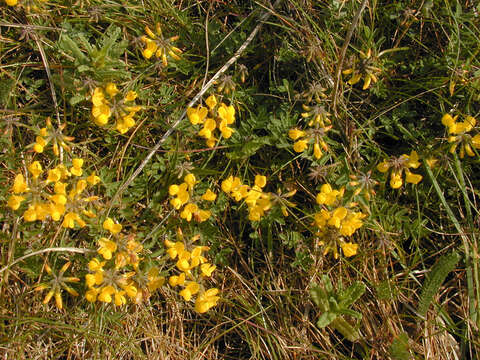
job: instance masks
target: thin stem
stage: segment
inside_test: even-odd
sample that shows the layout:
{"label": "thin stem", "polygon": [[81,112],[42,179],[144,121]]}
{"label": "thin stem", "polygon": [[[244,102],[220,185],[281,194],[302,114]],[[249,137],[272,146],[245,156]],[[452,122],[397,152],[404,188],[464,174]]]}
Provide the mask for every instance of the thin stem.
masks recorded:
{"label": "thin stem", "polygon": [[92,252],[94,252],[94,250],[82,248],[66,247],[59,247],[55,248],[48,248],[29,253],[18,258],[9,264],[0,269],[0,273],[1,273],[8,269],[12,266],[30,257],[38,255],[49,252],[68,252],[86,254]]}

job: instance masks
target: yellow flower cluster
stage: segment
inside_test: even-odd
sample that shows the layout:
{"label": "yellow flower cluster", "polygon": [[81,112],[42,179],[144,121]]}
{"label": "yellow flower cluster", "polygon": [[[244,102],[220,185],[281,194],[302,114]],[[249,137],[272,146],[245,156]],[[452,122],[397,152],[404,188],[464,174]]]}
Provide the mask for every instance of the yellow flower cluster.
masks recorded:
{"label": "yellow flower cluster", "polygon": [[262,175],[256,175],[255,178],[254,186],[252,187],[241,183],[241,178],[230,176],[222,182],[221,187],[223,191],[233,197],[237,202],[243,200],[244,200],[248,207],[249,211],[249,220],[254,221],[259,221],[272,206],[271,197],[271,193],[266,193],[262,190],[266,184],[266,177]]}
{"label": "yellow flower cluster", "polygon": [[[201,222],[205,221],[211,216],[211,212],[208,210],[200,209],[196,203],[191,201],[195,184],[197,183],[195,176],[189,172],[184,178],[184,182],[180,184],[172,184],[169,188],[169,194],[173,197],[170,201],[170,204],[177,210],[181,210],[180,215],[182,218],[189,222],[194,218],[196,221]],[[215,201],[217,195],[208,188],[207,191],[201,196],[201,200],[210,202]]]}
{"label": "yellow flower cluster", "polygon": [[359,82],[363,79],[363,85],[362,89],[365,90],[369,88],[372,82],[374,83],[378,80],[375,74],[381,72],[381,69],[375,66],[374,65],[375,58],[372,55],[372,50],[368,49],[367,54],[360,50],[360,61],[352,67],[342,71],[343,75],[351,75],[351,76],[347,83],[353,86]]}
{"label": "yellow flower cluster", "polygon": [[449,151],[453,154],[459,146],[460,150],[459,157],[464,159],[465,153],[469,156],[474,156],[476,152],[471,148],[480,149],[480,133],[472,137],[469,133],[476,125],[476,119],[471,116],[467,116],[463,122],[457,122],[459,115],[452,116],[446,113],[442,118],[442,124],[448,128],[448,142],[451,143]]}
{"label": "yellow flower cluster", "polygon": [[35,287],[35,291],[42,291],[46,289],[50,289],[49,290],[44,299],[42,304],[47,304],[53,296],[55,299],[56,306],[59,310],[63,308],[63,302],[61,294],[62,290],[66,290],[70,295],[75,296],[79,295],[77,291],[67,284],[73,282],[75,283],[80,281],[80,279],[76,277],[65,277],[64,274],[72,263],[68,262],[63,265],[58,274],[54,274],[51,268],[48,264],[45,264],[45,269],[52,278],[49,282],[44,282],[40,284]]}
{"label": "yellow flower cluster", "polygon": [[[180,272],[179,274],[170,276],[169,283],[172,287],[181,286],[184,288],[179,291],[179,295],[183,297],[186,302],[190,301],[196,295],[194,310],[199,313],[204,313],[217,304],[220,297],[218,296],[219,290],[216,288],[205,289],[203,283],[205,278],[210,277],[216,268],[216,266],[207,262],[207,259],[201,254],[209,249],[207,246],[195,246],[189,251],[182,240],[174,242],[166,239],[165,244],[167,248],[167,253],[171,260],[176,260],[176,267]],[[181,230],[176,234],[180,239],[184,239]],[[200,237],[196,236],[192,239],[192,243]]]}
{"label": "yellow flower cluster", "polygon": [[332,123],[328,117],[330,114],[326,112],[323,106],[317,105],[311,107],[304,105],[302,106],[306,112],[302,113],[302,118],[311,118],[308,124],[309,128],[305,130],[294,128],[289,130],[289,138],[295,141],[293,147],[294,151],[300,153],[308,149],[311,144],[313,144],[313,152],[314,156],[317,160],[321,158],[323,154],[323,151],[328,151],[328,145],[324,139],[327,133],[332,127],[331,125],[326,125]]}
{"label": "yellow flower cluster", "polygon": [[128,91],[124,97],[114,83],[109,83],[102,87],[96,87],[93,92],[91,97],[92,105],[92,115],[95,123],[100,126],[106,125],[112,116],[116,120],[115,129],[122,134],[126,133],[129,129],[135,125],[135,121],[133,118],[138,111],[141,110],[141,106],[135,105],[134,101],[137,97],[137,93],[134,91]]}
{"label": "yellow flower cluster", "polygon": [[110,238],[103,237],[98,240],[99,247],[97,251],[102,258],[94,258],[89,262],[88,266],[90,273],[85,276],[85,282],[88,288],[85,294],[85,298],[90,302],[100,301],[106,303],[114,303],[117,307],[126,304],[128,299],[138,304],[149,297],[152,293],[164,284],[165,278],[159,275],[159,269],[156,267],[152,267],[147,271],[142,270],[142,259],[139,254],[143,251],[143,246],[133,238],[135,236],[127,236],[121,233],[122,225],[114,222],[111,218],[107,218],[103,223],[103,229],[110,231]]}
{"label": "yellow flower cluster", "polygon": [[87,177],[83,175],[83,159],[76,158],[72,160],[72,166],[68,168],[61,164],[52,169],[48,170],[46,178],[42,181],[41,176],[44,172],[41,164],[37,161],[32,162],[28,167],[30,175],[28,182],[22,174],[16,175],[12,189],[13,194],[8,198],[8,206],[13,210],[18,210],[24,200],[29,204],[23,215],[24,220],[28,222],[46,220],[49,216],[53,221],[58,221],[63,218],[62,226],[66,228],[75,228],[75,224],[83,228],[86,224],[82,217],[92,218],[96,216],[92,209],[92,203],[100,198],[85,193],[88,188],[97,184],[101,179],[93,172]]}
{"label": "yellow flower cluster", "polygon": [[218,140],[215,136],[215,130],[218,129],[223,137],[227,139],[230,138],[234,131],[234,129],[228,126],[235,122],[235,108],[231,105],[228,106],[223,102],[219,104],[215,95],[210,95],[205,102],[208,107],[208,109],[200,105],[195,108],[187,108],[187,117],[193,125],[198,125],[202,124],[203,128],[197,134],[202,137],[206,140],[206,145],[213,148]]}
{"label": "yellow flower cluster", "polygon": [[18,1],[19,0],[5,0],[5,3],[9,6],[13,6],[17,5]]}
{"label": "yellow flower cluster", "polygon": [[74,140],[74,137],[64,136],[62,132],[67,124],[63,124],[57,129],[55,129],[52,124],[49,116],[46,120],[46,127],[39,129],[36,137],[36,141],[33,145],[33,150],[37,153],[42,153],[47,145],[47,144],[51,143],[55,156],[59,156],[59,146],[61,146],[65,151],[70,152],[70,142]]}
{"label": "yellow flower cluster", "polygon": [[314,215],[314,224],[319,230],[316,235],[320,238],[320,244],[325,246],[324,255],[331,251],[333,252],[335,258],[338,258],[337,244],[341,246],[343,254],[347,257],[353,256],[357,253],[358,245],[351,242],[346,242],[345,238],[353,235],[357,230],[363,226],[362,219],[367,216],[360,211],[354,211],[355,203],[351,203],[345,206],[341,204],[344,194],[344,188],[337,190],[332,188],[330,184],[326,183],[321,186],[321,191],[316,195],[316,203],[324,207]]}
{"label": "yellow flower cluster", "polygon": [[176,60],[181,60],[179,55],[183,52],[180,49],[172,45],[172,43],[178,40],[180,36],[175,36],[168,38],[164,38],[162,32],[161,28],[159,23],[157,23],[155,29],[155,33],[147,26],[145,27],[145,31],[148,36],[142,36],[141,41],[145,43],[146,47],[142,52],[143,56],[147,59],[150,59],[154,54],[159,60],[161,57],[163,66],[168,66],[167,55]]}
{"label": "yellow flower cluster", "polygon": [[408,183],[417,184],[421,181],[423,177],[421,175],[412,173],[409,169],[412,168],[416,169],[420,166],[419,157],[416,151],[412,151],[410,155],[404,154],[398,157],[393,157],[389,159],[385,160],[377,165],[377,170],[385,174],[391,167],[392,169],[390,176],[390,186],[395,189],[397,189],[401,187],[403,183],[402,175],[404,171],[406,173],[405,180]]}

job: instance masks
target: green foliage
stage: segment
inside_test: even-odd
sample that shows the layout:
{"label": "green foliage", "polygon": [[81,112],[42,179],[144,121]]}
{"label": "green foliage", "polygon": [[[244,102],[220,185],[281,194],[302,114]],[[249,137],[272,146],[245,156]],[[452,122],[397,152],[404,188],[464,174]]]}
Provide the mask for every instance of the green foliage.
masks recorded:
{"label": "green foliage", "polygon": [[[128,45],[127,41],[121,39],[121,29],[114,25],[110,25],[100,37],[96,37],[92,44],[88,30],[77,26],[72,26],[69,22],[64,22],[61,29],[63,30],[56,45],[60,53],[64,55],[62,60],[67,64],[73,64],[73,69],[64,73],[64,78],[62,84],[68,88],[74,95],[69,100],[70,104],[74,105],[84,100],[89,93],[97,84],[108,81],[123,80],[127,79],[131,77],[131,73],[126,70],[126,64],[120,58],[124,53]],[[57,77],[56,81],[61,81]]]}
{"label": "green foliage", "polygon": [[393,340],[389,350],[390,354],[389,355],[395,360],[407,360],[411,359],[409,349],[408,341],[409,339],[407,334],[406,333],[402,333],[399,335]]}
{"label": "green foliage", "polygon": [[439,258],[437,262],[432,268],[422,288],[419,300],[417,311],[421,316],[425,316],[430,305],[447,276],[456,266],[460,260],[460,255],[454,251],[452,253],[446,254]]}
{"label": "green foliage", "polygon": [[[379,358],[408,359],[418,344],[440,359],[436,345],[447,337],[465,352],[457,357],[477,358],[479,318],[476,309],[480,302],[477,222],[479,187],[478,167],[480,76],[480,6],[473,1],[265,1],[126,1],[118,2],[79,1],[55,4],[38,0],[21,0],[13,7],[0,0],[0,166],[0,223],[0,259],[9,268],[0,274],[1,327],[11,340],[2,344],[10,357],[89,358],[150,358],[154,357],[228,359]],[[121,240],[101,226],[108,216],[122,226],[127,239],[137,240],[141,265],[128,264],[123,277],[145,285],[146,276],[134,272],[158,267],[158,275],[167,277],[161,291],[142,290],[143,303],[131,307],[90,304],[84,296],[91,255],[100,258],[100,238]],[[52,217],[53,181],[45,181],[49,170],[63,162],[70,170],[72,158],[85,159],[84,171],[98,175],[102,181],[87,191],[96,214],[83,226],[65,227]],[[220,290],[218,305],[207,313],[195,314],[194,303],[177,294],[187,286],[170,286],[168,275],[178,268],[179,255],[168,249],[166,240],[183,242],[190,249],[201,245],[205,260],[218,266],[211,284]],[[195,124],[181,117],[189,103],[240,48],[242,53],[194,105],[205,106],[210,94],[236,109],[230,134],[217,116],[212,143],[199,134],[206,121]],[[47,263],[56,271],[68,260],[72,263],[69,273],[81,280],[71,287],[82,296],[63,293],[64,309],[58,310],[36,287],[53,277],[44,270]],[[195,189],[188,189],[188,202],[210,212],[208,219],[193,211],[188,222],[183,207],[173,208],[169,186],[180,183],[187,173],[196,176]],[[51,136],[42,153],[34,151],[48,116],[57,135],[73,136],[71,152],[63,149],[63,159],[52,155]],[[443,315],[451,318],[443,329],[426,313],[445,280],[457,266],[459,270],[444,291],[452,304]],[[135,92],[138,115],[123,134],[115,130],[116,121],[130,117],[121,108],[130,89]],[[177,59],[167,52],[168,65],[156,51],[147,57],[146,26],[157,34],[150,38],[176,48]],[[444,114],[478,118],[470,133],[441,123]],[[366,215],[357,231],[349,237],[340,206]],[[15,178],[21,173],[34,191],[15,194],[27,197],[16,210],[12,194]],[[322,187],[328,183],[342,192],[343,199],[330,206],[316,199]],[[49,202],[48,217],[27,222],[25,212],[40,198]],[[404,155],[414,150],[420,155],[414,173],[424,177],[417,184],[408,181]],[[221,184],[230,176],[237,176],[245,193],[224,192]],[[38,188],[28,167],[38,160],[45,168]],[[314,321],[304,290],[309,288],[318,316]],[[321,211],[340,211],[326,220],[329,230],[321,227]],[[328,118],[325,127],[315,128],[315,116],[320,113]],[[210,203],[200,198],[209,188],[217,197]],[[201,271],[193,268],[185,272],[187,284]],[[105,92],[108,84],[119,87],[118,97]],[[435,329],[426,340],[418,324]],[[341,337],[325,337],[324,327],[338,331]],[[388,159],[396,159],[384,173],[378,165]],[[468,143],[476,154],[458,157]],[[265,176],[266,186],[254,188],[257,176]],[[100,86],[106,99],[97,96],[95,108],[92,96]],[[84,249],[86,253],[47,250],[67,248]],[[391,186],[392,173],[401,179],[396,189]],[[108,275],[115,271],[114,257],[108,261]],[[106,125],[98,120],[103,110],[109,116]],[[418,282],[418,273],[428,273],[423,286]],[[65,213],[79,206],[68,200]],[[432,264],[446,249],[455,249]],[[314,152],[313,144],[322,145],[320,154]],[[254,29],[253,41],[242,47]],[[365,297],[366,284],[373,290]],[[123,187],[140,168],[132,182]]]}
{"label": "green foliage", "polygon": [[351,305],[355,302],[362,296],[366,289],[365,284],[359,281],[355,282],[345,289],[340,284],[337,290],[334,289],[330,279],[327,275],[322,275],[322,285],[312,284],[310,291],[312,299],[322,313],[316,323],[319,328],[330,326],[337,330],[346,338],[351,341],[358,341],[361,337],[359,331],[352,326],[343,316],[347,315],[358,319],[362,319],[362,314],[356,311],[349,309]]}

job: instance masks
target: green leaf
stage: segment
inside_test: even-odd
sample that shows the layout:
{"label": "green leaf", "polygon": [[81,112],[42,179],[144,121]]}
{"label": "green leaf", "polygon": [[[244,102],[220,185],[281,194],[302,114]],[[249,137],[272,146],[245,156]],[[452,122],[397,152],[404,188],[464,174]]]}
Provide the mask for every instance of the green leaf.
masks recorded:
{"label": "green leaf", "polygon": [[348,309],[342,309],[337,313],[340,315],[347,315],[353,317],[357,319],[361,319],[362,318],[362,314],[354,310]]}
{"label": "green leaf", "polygon": [[366,289],[365,283],[358,281],[350,285],[345,291],[344,290],[340,296],[341,300],[340,301],[340,307],[348,308],[351,305],[363,295]]}
{"label": "green leaf", "polygon": [[351,342],[355,342],[359,340],[361,336],[357,329],[354,328],[349,322],[344,319],[340,317],[337,317],[333,322],[332,320],[331,326],[338,331],[346,338]]}
{"label": "green leaf", "polygon": [[310,295],[313,301],[320,309],[320,311],[324,312],[328,311],[329,307],[328,299],[327,294],[324,289],[319,286],[315,284],[311,287],[310,291]]}
{"label": "green leaf", "polygon": [[74,95],[74,96],[70,98],[69,103],[73,106],[85,100],[85,96],[78,94],[79,95]]}
{"label": "green leaf", "polygon": [[93,70],[87,65],[79,65],[77,68],[78,72],[82,73],[83,72],[87,72]]}
{"label": "green leaf", "polygon": [[237,160],[247,158],[253,155],[263,146],[270,143],[270,137],[264,137],[262,138],[258,138],[254,140],[245,143],[240,149],[227,154],[227,157],[232,160]]}
{"label": "green leaf", "polygon": [[317,322],[317,327],[322,328],[324,328],[329,325],[337,318],[337,314],[330,312],[324,312],[319,318]]}
{"label": "green leaf", "polygon": [[389,349],[390,355],[394,360],[408,360],[412,357],[410,357],[408,342],[408,337],[406,333],[402,333],[394,339]]}
{"label": "green leaf", "polygon": [[325,289],[327,293],[332,293],[333,291],[333,286],[329,277],[327,276],[329,275],[322,275],[322,281],[324,285]]}
{"label": "green leaf", "polygon": [[426,313],[436,293],[437,293],[448,274],[452,271],[460,260],[460,255],[454,251],[451,253],[443,255],[433,267],[430,274],[425,282],[421,292],[420,297],[419,303],[417,311],[421,316],[425,316]]}

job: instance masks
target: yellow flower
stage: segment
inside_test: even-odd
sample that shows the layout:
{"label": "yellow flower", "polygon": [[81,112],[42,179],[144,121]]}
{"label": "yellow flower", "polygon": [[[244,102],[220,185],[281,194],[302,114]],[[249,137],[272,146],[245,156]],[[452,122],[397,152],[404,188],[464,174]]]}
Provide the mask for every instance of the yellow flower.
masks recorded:
{"label": "yellow flower", "polygon": [[182,242],[178,242],[172,243],[171,241],[167,240],[166,239],[165,244],[169,249],[168,248],[167,252],[172,260],[176,258],[177,256],[185,251],[185,247],[183,243]]}
{"label": "yellow flower", "polygon": [[412,168],[416,169],[421,165],[418,155],[416,151],[412,150],[410,154],[402,154],[401,156],[392,158],[388,160],[385,160],[377,165],[377,170],[385,174],[391,167],[392,169],[390,176],[390,186],[395,189],[399,188],[403,185],[403,181],[402,176],[405,170],[406,177],[405,181],[408,183],[418,184],[422,179],[421,175],[411,173],[409,169]]}
{"label": "yellow flower", "polygon": [[89,262],[88,267],[90,271],[101,271],[106,262],[105,261],[101,261],[96,258],[94,258]]}
{"label": "yellow flower", "polygon": [[60,181],[62,174],[60,170],[56,168],[55,168],[48,171],[48,176],[46,182],[48,183],[53,182],[57,183],[56,182]]}
{"label": "yellow flower", "polygon": [[66,228],[74,228],[76,223],[81,227],[87,226],[86,225],[86,223],[82,220],[78,214],[73,212],[68,212],[64,217],[64,219],[62,223],[62,226]]}
{"label": "yellow flower", "polygon": [[390,185],[393,189],[397,189],[401,187],[403,183],[403,181],[400,173],[392,171],[390,181]]}
{"label": "yellow flower", "polygon": [[331,186],[330,184],[326,183],[321,186],[321,191],[317,194],[316,198],[316,202],[320,205],[324,204],[329,206],[334,204],[337,199],[337,197],[340,198],[343,196],[344,190],[343,188],[339,190],[334,190]]}
{"label": "yellow flower", "polygon": [[176,265],[178,269],[185,272],[191,269],[191,266],[189,262],[191,256],[190,252],[186,251],[181,252],[183,253],[179,253],[178,258]]}
{"label": "yellow flower", "polygon": [[[169,194],[176,197],[170,200],[170,204],[177,210],[179,210],[183,205],[187,203],[190,197],[188,190],[187,192],[188,186],[188,185],[185,181],[183,184],[177,185],[174,184],[169,187]],[[193,180],[191,179],[191,177],[189,181]]]}
{"label": "yellow flower", "polygon": [[193,125],[202,124],[207,116],[208,112],[207,108],[203,107],[200,105],[198,105],[197,108],[188,108],[187,111],[187,116],[189,120]]}
{"label": "yellow flower", "polygon": [[56,194],[51,196],[50,195],[50,200],[52,200],[55,204],[60,205],[64,205],[67,203],[67,199],[65,195],[61,194]]}
{"label": "yellow flower", "polygon": [[25,199],[25,197],[16,195],[11,195],[8,200],[8,201],[7,205],[13,210],[17,210],[20,206],[22,201],[26,200]]}
{"label": "yellow flower", "polygon": [[164,283],[165,282],[165,278],[163,276],[159,276],[159,269],[156,267],[152,267],[149,271],[147,275],[148,280],[148,284],[147,285],[150,292],[152,292],[156,290],[161,287]]}
{"label": "yellow flower", "polygon": [[204,313],[208,311],[211,307],[215,306],[220,298],[216,295],[220,292],[217,288],[212,288],[204,292],[199,293],[199,294],[196,299],[195,306],[195,311],[199,313]]}
{"label": "yellow flower", "polygon": [[56,182],[54,186],[54,190],[56,194],[59,194],[66,195],[66,190],[67,184],[65,183],[60,182]]}
{"label": "yellow flower", "polygon": [[120,92],[116,85],[113,83],[107,83],[105,86],[105,91],[110,99],[112,104],[106,99],[103,89],[99,87],[95,89],[92,95],[92,115],[95,123],[100,126],[106,125],[110,117],[114,115],[116,121],[114,128],[122,134],[126,133],[129,129],[135,125],[134,117],[135,113],[141,110],[141,106],[137,106],[133,104],[127,104],[128,102],[132,102],[137,98],[138,94],[133,90],[128,91],[122,101],[115,99]]}
{"label": "yellow flower", "polygon": [[265,187],[267,179],[266,180],[266,176],[258,175],[256,175],[254,184],[260,188],[261,188]]}
{"label": "yellow flower", "polygon": [[98,271],[97,271],[93,274],[86,274],[85,277],[85,282],[88,288],[93,288],[93,286],[102,284],[104,280],[103,271],[104,270],[100,270]]}
{"label": "yellow flower", "polygon": [[203,222],[209,219],[211,215],[211,213],[209,210],[199,209],[198,211],[194,213],[195,220],[198,222]]}
{"label": "yellow flower", "polygon": [[300,138],[305,136],[306,134],[306,132],[305,131],[294,128],[289,130],[289,136],[292,140],[296,140]]}
{"label": "yellow flower", "polygon": [[138,290],[136,286],[132,284],[127,285],[122,287],[125,293],[132,299],[136,297]]}
{"label": "yellow flower", "polygon": [[377,165],[377,170],[383,173],[387,172],[390,167],[390,164],[385,160],[383,161]]}
{"label": "yellow flower", "polygon": [[205,101],[205,102],[211,111],[217,104],[217,100],[215,96],[215,95],[211,94]]}
{"label": "yellow flower", "polygon": [[98,87],[96,87],[92,95],[92,102],[95,107],[98,107],[104,104],[105,100],[104,94],[102,88]]}
{"label": "yellow flower", "polygon": [[213,272],[216,268],[216,266],[212,264],[206,263],[202,264],[201,264],[200,268],[203,276],[208,277],[210,277]]}
{"label": "yellow flower", "polygon": [[328,219],[328,224],[337,228],[340,228],[341,223],[343,219],[347,216],[347,209],[344,207],[338,207],[333,211],[329,220]]}
{"label": "yellow flower", "polygon": [[109,82],[111,83],[107,83],[106,87],[105,85],[105,91],[111,96],[109,97],[114,97],[119,91],[116,85],[116,84]]}
{"label": "yellow flower", "polygon": [[199,264],[203,264],[208,260],[203,256],[202,255],[202,251],[210,249],[208,247],[202,246],[196,246],[190,254],[191,266],[191,268],[197,267]]}
{"label": "yellow flower", "polygon": [[98,250],[97,251],[104,259],[109,260],[112,258],[112,253],[114,253],[117,249],[117,244],[113,241],[109,240],[103,237],[98,240],[100,246]]}
{"label": "yellow flower", "polygon": [[102,288],[101,288],[100,292],[98,296],[98,300],[102,302],[109,303],[113,302],[112,301],[112,294],[113,296],[116,292],[116,289],[111,285],[109,285]]}
{"label": "yellow flower", "polygon": [[[406,175],[406,179],[405,179],[407,183],[417,184],[421,181],[423,177],[422,176],[418,174],[414,174],[407,170],[405,170]],[[472,156],[474,155],[469,155]]]}
{"label": "yellow flower", "polygon": [[198,211],[198,207],[196,204],[190,203],[186,205],[183,210],[180,214],[181,218],[182,218],[188,221],[191,221],[193,213],[194,213]]}
{"label": "yellow flower", "polygon": [[61,204],[50,204],[50,209],[49,213],[53,221],[59,221],[62,215],[64,214],[65,210],[65,206]]}
{"label": "yellow flower", "polygon": [[227,124],[226,120],[222,120],[219,125],[219,129],[221,132],[223,137],[227,139],[231,137],[234,131],[235,130],[227,126]]}
{"label": "yellow flower", "polygon": [[138,96],[137,92],[133,91],[128,91],[125,97],[125,101],[127,102],[134,101],[137,97]]}
{"label": "yellow flower", "polygon": [[84,160],[80,158],[74,158],[72,161],[72,168],[71,166],[70,171],[73,175],[77,176],[81,176],[83,173],[82,167],[84,162]]}
{"label": "yellow flower", "polygon": [[35,161],[29,165],[28,169],[32,174],[35,179],[36,179],[42,174],[43,170],[41,164],[37,161]]}
{"label": "yellow flower", "polygon": [[85,297],[87,301],[92,302],[92,303],[96,301],[99,291],[99,290],[95,288],[91,288],[85,293]]}
{"label": "yellow flower", "polygon": [[90,176],[87,177],[87,182],[91,185],[95,185],[99,183],[101,181],[99,177],[97,176],[96,176],[95,172],[96,171],[92,172]]}
{"label": "yellow flower", "polygon": [[125,295],[126,292],[124,291],[117,291],[114,295],[114,303],[116,306],[120,306],[126,304],[126,300],[127,301],[124,295]]}
{"label": "yellow flower", "polygon": [[419,157],[416,151],[412,150],[414,151],[411,151],[410,155],[403,155],[406,156],[408,159],[407,166],[411,168],[417,168],[420,166]]}
{"label": "yellow flower", "polygon": [[441,120],[442,124],[450,128],[451,126],[455,124],[456,119],[455,119],[449,114],[444,114]]}
{"label": "yellow flower", "polygon": [[5,0],[6,4],[9,6],[15,6],[18,2],[18,0]]}
{"label": "yellow flower", "polygon": [[207,118],[202,129],[198,132],[198,135],[203,137],[206,139],[211,139],[213,136],[213,132],[216,128],[216,124],[215,120],[211,118]]}
{"label": "yellow flower", "polygon": [[149,59],[155,54],[156,57],[162,60],[162,65],[167,66],[168,65],[167,54],[171,57],[176,60],[181,60],[179,55],[183,52],[179,49],[171,44],[180,38],[175,36],[168,38],[164,38],[162,32],[161,28],[159,23],[156,23],[155,33],[147,26],[145,27],[145,31],[148,36],[142,36],[141,41],[145,42],[146,48],[142,52],[143,56],[147,59]]}
{"label": "yellow flower", "polygon": [[480,149],[480,134],[476,134],[476,135],[472,137],[472,144],[476,149]]}
{"label": "yellow flower", "polygon": [[114,222],[111,218],[107,218],[103,223],[103,225],[102,225],[104,229],[110,231],[110,233],[115,234],[119,233],[122,229],[122,225]]}
{"label": "yellow flower", "polygon": [[174,275],[169,278],[169,284],[173,287],[179,285],[183,285],[185,281],[185,276],[186,276],[184,272],[183,272],[178,276]]}
{"label": "yellow flower", "polygon": [[367,216],[366,215],[360,212],[353,212],[349,210],[347,215],[345,219],[342,221],[340,229],[340,234],[344,236],[350,236],[354,234],[354,232],[363,226],[363,223],[362,219]]}
{"label": "yellow flower", "polygon": [[295,152],[301,152],[306,151],[304,150],[308,148],[308,142],[305,140],[300,140],[296,142],[295,141],[293,148]]}
{"label": "yellow flower", "polygon": [[209,189],[208,188],[204,195],[202,195],[202,199],[206,201],[215,201],[217,195]]}
{"label": "yellow flower", "polygon": [[315,143],[314,146],[314,155],[316,159],[320,159],[322,155],[322,150],[321,152],[320,145],[317,143]]}
{"label": "yellow flower", "polygon": [[101,105],[92,107],[92,114],[94,118],[95,123],[100,126],[103,126],[107,124],[109,119],[111,116],[111,110],[109,106],[105,104],[101,104]]}
{"label": "yellow flower", "polygon": [[187,285],[183,290],[179,292],[179,295],[183,297],[185,301],[190,301],[193,295],[197,294],[200,289],[200,285],[197,283],[193,281],[192,281],[187,284]]}
{"label": "yellow flower", "polygon": [[220,118],[220,119],[225,120],[227,124],[233,124],[235,121],[235,108],[231,105],[227,106],[226,104],[222,103],[221,104],[217,111]]}
{"label": "yellow flower", "polygon": [[39,136],[36,137],[36,142],[33,147],[33,150],[38,153],[42,153],[47,143],[45,139],[43,137]]}
{"label": "yellow flower", "polygon": [[150,39],[148,39],[144,37],[140,38],[145,42],[146,46],[146,48],[142,51],[142,55],[147,59],[150,59],[155,53],[158,47],[156,43]]}
{"label": "yellow flower", "polygon": [[29,191],[29,189],[25,180],[24,176],[21,174],[17,174],[14,181],[13,188],[13,190],[12,188],[14,194],[18,194],[23,193]]}
{"label": "yellow flower", "polygon": [[42,221],[46,219],[46,218],[49,214],[48,207],[44,204],[39,203],[35,203],[35,204],[30,205],[28,209],[24,212],[23,216],[24,220],[28,222],[32,222],[37,220]]}
{"label": "yellow flower", "polygon": [[195,177],[191,172],[184,177],[184,182],[188,184],[189,189],[193,189],[194,185],[195,187],[196,179]]}
{"label": "yellow flower", "polygon": [[342,242],[340,245],[342,249],[343,253],[346,257],[350,257],[356,255],[358,247],[358,244],[354,244],[350,242]]}

